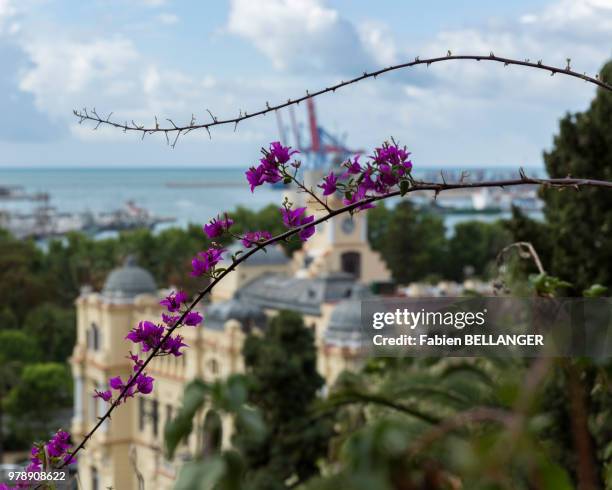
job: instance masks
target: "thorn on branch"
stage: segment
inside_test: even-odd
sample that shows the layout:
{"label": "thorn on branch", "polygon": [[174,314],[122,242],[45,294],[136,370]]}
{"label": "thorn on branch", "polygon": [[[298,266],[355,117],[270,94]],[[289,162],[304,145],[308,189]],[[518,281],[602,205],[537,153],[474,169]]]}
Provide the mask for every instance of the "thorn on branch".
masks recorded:
{"label": "thorn on branch", "polygon": [[571,58],[567,58],[566,61],[567,61],[566,70],[566,71],[570,71],[571,69]]}
{"label": "thorn on branch", "polygon": [[452,55],[452,54],[451,50],[447,50],[447,57],[451,57]]}
{"label": "thorn on branch", "polygon": [[209,109],[206,109],[207,113],[208,112],[212,119],[214,123],[217,123],[217,119],[212,113]]}
{"label": "thorn on branch", "polygon": [[172,144],[171,143],[171,148],[173,149],[175,148],[181,134],[182,130],[179,130],[177,133],[175,138]]}

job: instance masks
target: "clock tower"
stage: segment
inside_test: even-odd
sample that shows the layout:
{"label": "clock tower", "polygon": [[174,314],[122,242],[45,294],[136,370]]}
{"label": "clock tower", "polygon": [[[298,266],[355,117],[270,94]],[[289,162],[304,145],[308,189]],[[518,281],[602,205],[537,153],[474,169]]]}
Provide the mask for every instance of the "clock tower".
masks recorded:
{"label": "clock tower", "polygon": [[[390,273],[380,255],[372,250],[369,244],[367,234],[367,211],[361,211],[352,216],[344,214],[317,225],[315,234],[304,244],[303,248],[294,254],[293,268],[298,276],[305,277],[315,277],[335,272],[344,272],[353,275],[357,281],[365,283],[390,281]],[[323,216],[325,212],[318,203],[307,194],[293,194],[288,198],[297,206],[307,206],[307,214],[314,214],[317,218]],[[314,189],[321,180],[320,172],[310,172],[306,171],[304,178],[307,187]],[[331,208],[340,208],[342,204],[339,195],[327,196],[327,202]]]}

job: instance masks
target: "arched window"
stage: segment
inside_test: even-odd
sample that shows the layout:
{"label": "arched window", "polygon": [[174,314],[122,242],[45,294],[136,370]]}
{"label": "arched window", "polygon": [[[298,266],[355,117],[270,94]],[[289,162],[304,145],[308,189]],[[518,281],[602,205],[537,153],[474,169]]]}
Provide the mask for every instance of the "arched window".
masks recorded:
{"label": "arched window", "polygon": [[101,345],[101,335],[100,330],[96,323],[92,322],[90,330],[88,332],[87,340],[88,348],[95,351],[99,350]]}
{"label": "arched window", "polygon": [[219,372],[219,364],[217,360],[215,359],[211,359],[208,363],[208,367],[210,372],[213,376],[217,375]]}
{"label": "arched window", "polygon": [[99,490],[99,479],[98,472],[96,467],[91,467],[91,486],[92,490]]}
{"label": "arched window", "polygon": [[361,267],[361,257],[359,252],[350,251],[342,254],[341,257],[341,267],[342,271],[353,275],[356,279],[360,279]]}

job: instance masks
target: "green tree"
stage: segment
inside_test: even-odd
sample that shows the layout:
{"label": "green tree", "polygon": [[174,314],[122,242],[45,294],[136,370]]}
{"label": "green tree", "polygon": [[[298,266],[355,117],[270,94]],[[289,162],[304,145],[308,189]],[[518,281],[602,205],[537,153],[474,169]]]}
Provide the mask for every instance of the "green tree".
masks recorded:
{"label": "green tree", "polygon": [[54,240],[50,242],[45,258],[45,266],[49,277],[53,278],[58,287],[54,290],[54,302],[67,307],[72,306],[75,298],[79,293],[81,285],[88,284],[97,289],[101,288],[108,273],[119,262],[120,254],[117,239],[96,240],[81,233],[69,233],[63,240]]}
{"label": "green tree", "polygon": [[[540,192],[546,204],[545,213],[549,226],[551,241],[556,245],[552,250],[551,273],[573,283],[577,293],[595,283],[612,286],[612,193],[605,189],[583,188],[578,192],[559,192],[553,189],[546,189]],[[552,150],[544,153],[546,168],[551,177],[564,177],[568,175],[595,179],[612,180],[612,93],[598,89],[596,96],[584,113],[568,114],[560,121],[559,133],[555,136]],[[604,65],[600,76],[608,80],[612,79],[612,61]]]}
{"label": "green tree", "polygon": [[61,410],[70,408],[72,403],[72,378],[67,365],[56,363],[38,363],[26,365],[22,372],[19,383],[12,388],[6,397],[4,405],[6,413],[10,417],[9,426],[21,441],[29,441],[47,438],[51,431],[57,429],[56,422]]}
{"label": "green tree", "polygon": [[263,336],[253,335],[247,338],[243,350],[247,374],[250,378],[249,400],[262,415],[268,432],[263,440],[244,437],[238,425],[236,433],[236,445],[245,455],[247,470],[246,480],[249,488],[267,490],[287,488],[285,482],[291,479],[301,482],[318,473],[317,460],[325,455],[332,432],[330,421],[324,418],[314,419],[311,414],[312,403],[317,399],[317,392],[323,387],[324,381],[316,370],[316,352],[312,330],[305,327],[301,316],[294,312],[282,311],[274,318]]}
{"label": "green tree", "polygon": [[11,310],[19,323],[23,321],[28,311],[34,306],[46,300],[52,295],[53,281],[48,281],[43,265],[43,253],[30,241],[20,241],[15,239],[7,233],[0,231],[0,294],[3,306]]}
{"label": "green tree", "polygon": [[420,212],[416,210],[413,204],[408,201],[403,201],[397,205],[393,211],[386,229],[381,235],[380,242],[380,250],[396,282],[402,284],[424,279],[429,276],[442,273],[446,253],[447,243],[443,221],[439,216],[429,213]]}
{"label": "green tree", "polygon": [[40,355],[38,347],[32,338],[20,330],[4,330],[0,332],[0,464],[3,460],[4,437],[4,428],[3,417],[5,398],[12,388],[16,386],[20,380],[20,374],[24,364],[31,362],[35,362]]}
{"label": "green tree", "polygon": [[34,339],[40,348],[42,355],[38,360],[46,361],[65,362],[72,352],[75,343],[76,331],[76,322],[74,308],[62,308],[53,304],[45,303],[33,309],[26,318],[24,325],[24,331]]}
{"label": "green tree", "polygon": [[[503,225],[510,235],[512,242],[530,242],[533,246],[541,260],[545,264],[551,264],[553,242],[550,235],[550,226],[547,222],[539,221],[531,218],[524,213],[517,207],[512,207],[512,217],[504,221]],[[522,265],[527,268],[530,272],[537,272],[536,268],[532,261],[523,261]]]}
{"label": "green tree", "polygon": [[458,281],[465,279],[468,269],[471,274],[482,277],[487,275],[489,265],[494,261],[500,250],[511,242],[511,237],[500,222],[487,223],[476,221],[468,221],[456,225],[452,236],[449,241],[449,250],[446,270],[444,276]]}
{"label": "green tree", "polygon": [[392,215],[392,211],[386,207],[384,200],[383,202],[377,203],[376,207],[367,212],[367,222],[368,228],[367,232],[368,236],[368,240],[373,250],[382,251],[386,232]]}
{"label": "green tree", "polygon": [[11,308],[7,306],[3,307],[5,308],[0,309],[0,330],[7,329],[15,329],[18,325],[17,319]]}

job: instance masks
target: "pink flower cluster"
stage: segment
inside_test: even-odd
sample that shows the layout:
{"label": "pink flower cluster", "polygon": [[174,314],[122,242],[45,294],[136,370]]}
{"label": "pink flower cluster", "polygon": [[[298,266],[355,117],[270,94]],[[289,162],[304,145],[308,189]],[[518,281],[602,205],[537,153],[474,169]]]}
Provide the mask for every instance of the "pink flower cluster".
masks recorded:
{"label": "pink flower cluster", "polygon": [[296,150],[291,150],[291,147],[285,147],[279,142],[272,142],[267,150],[262,150],[264,156],[260,159],[260,164],[256,167],[251,167],[246,173],[247,180],[250,184],[251,192],[257,187],[265,183],[273,184],[282,180],[286,169],[285,166],[293,154],[300,153]]}
{"label": "pink flower cluster", "polygon": [[[293,209],[289,207],[284,207],[280,209],[284,225],[288,228],[293,228],[305,225],[314,221],[314,216],[305,216],[306,207],[302,207]],[[308,226],[298,232],[299,239],[306,242],[315,232],[315,225],[312,226]]]}
{"label": "pink flower cluster", "polygon": [[[27,473],[39,473],[43,471],[49,471],[65,464],[68,465],[76,462],[76,458],[69,453],[72,445],[70,434],[66,431],[60,430],[46,443],[38,443],[33,446],[30,452],[30,462],[24,470]],[[35,481],[19,481],[16,486],[12,487],[4,483],[0,483],[0,490],[24,489],[31,488]]]}
{"label": "pink flower cluster", "polygon": [[212,272],[217,264],[221,261],[222,255],[226,250],[222,248],[213,246],[206,250],[198,253],[192,260],[192,270],[191,275],[195,277],[203,276]]}
{"label": "pink flower cluster", "polygon": [[[369,157],[369,162],[363,165],[359,162],[359,155],[343,164],[346,169],[339,177],[333,171],[324,177],[323,183],[319,186],[323,191],[323,195],[330,195],[340,191],[344,193],[343,204],[350,205],[377,194],[379,195],[387,193],[403,182],[409,183],[411,178],[412,163],[409,159],[410,154],[405,147],[400,147],[397,143],[386,143],[375,149],[374,154]],[[358,210],[374,207],[372,203],[359,206]]]}
{"label": "pink flower cluster", "polygon": [[[182,355],[181,349],[186,346],[181,335],[171,335],[170,331],[183,325],[192,326],[198,326],[203,320],[202,315],[198,312],[191,311],[186,313],[181,321],[182,314],[172,315],[162,314],[162,325],[149,321],[142,321],[126,335],[126,339],[140,346],[142,353],[157,349],[156,356],[171,355],[178,357]],[[142,372],[128,376],[125,381],[119,376],[110,378],[108,382],[109,389],[103,391],[95,390],[94,397],[102,399],[107,402],[113,402],[113,390],[117,392],[116,399],[119,404],[138,393],[147,395],[153,391],[154,378]],[[159,303],[165,307],[169,313],[180,313],[183,307],[187,303],[189,298],[185,292],[180,291],[171,293]],[[140,370],[144,361],[136,354],[130,353],[128,359],[132,360],[134,373]]]}
{"label": "pink flower cluster", "polygon": [[245,248],[249,248],[254,245],[262,241],[268,240],[273,237],[270,232],[264,230],[260,231],[254,231],[245,233],[241,240],[242,243]]}
{"label": "pink flower cluster", "polygon": [[206,234],[210,239],[215,238],[221,236],[224,232],[228,231],[233,224],[233,220],[229,218],[226,213],[225,219],[213,218],[208,224],[204,225],[203,229]]}

